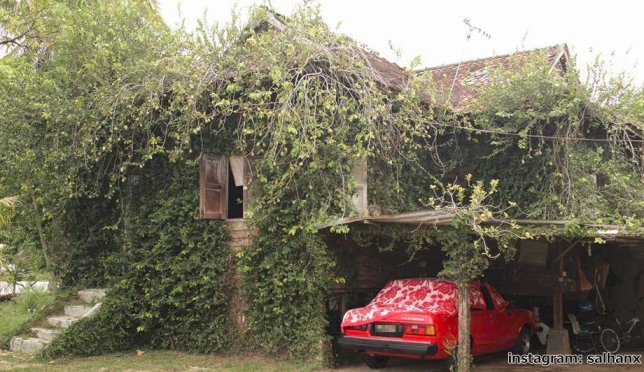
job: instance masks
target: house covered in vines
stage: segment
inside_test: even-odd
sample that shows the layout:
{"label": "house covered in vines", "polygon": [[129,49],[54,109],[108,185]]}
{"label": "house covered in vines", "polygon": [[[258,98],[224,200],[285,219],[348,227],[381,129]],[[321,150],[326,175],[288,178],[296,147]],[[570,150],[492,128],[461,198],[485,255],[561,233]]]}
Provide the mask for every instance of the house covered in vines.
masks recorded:
{"label": "house covered in vines", "polygon": [[[155,50],[159,62],[132,68],[135,73],[122,74],[113,67],[83,95],[69,99],[81,107],[104,90],[115,93],[90,106],[90,114],[72,125],[45,126],[42,132],[78,151],[69,155],[71,197],[55,195],[62,203],[45,223],[43,235],[51,240],[52,265],[64,286],[110,286],[110,291],[99,315],[78,323],[51,344],[49,353],[86,355],[144,346],[214,353],[241,345],[275,354],[311,355],[336,333],[344,311],[365,304],[391,279],[452,275],[459,255],[448,245],[465,213],[475,212],[476,221],[461,235],[465,243],[481,242],[480,251],[472,253],[472,267],[518,305],[551,308],[555,327],[561,328],[565,309],[584,296],[607,306],[616,306],[643,291],[640,221],[644,216],[644,188],[641,182],[641,117],[632,114],[637,100],[627,100],[623,90],[583,85],[565,45],[425,69],[401,68],[328,28],[315,10],[301,9],[287,19],[260,7],[248,25],[201,37],[193,50],[180,46],[174,61],[187,68],[166,67],[168,45]],[[50,199],[34,197],[36,207]],[[583,276],[593,289],[579,285]],[[36,193],[48,189],[34,182]],[[469,191],[477,186],[484,199]],[[149,33],[164,36],[162,28]]]}

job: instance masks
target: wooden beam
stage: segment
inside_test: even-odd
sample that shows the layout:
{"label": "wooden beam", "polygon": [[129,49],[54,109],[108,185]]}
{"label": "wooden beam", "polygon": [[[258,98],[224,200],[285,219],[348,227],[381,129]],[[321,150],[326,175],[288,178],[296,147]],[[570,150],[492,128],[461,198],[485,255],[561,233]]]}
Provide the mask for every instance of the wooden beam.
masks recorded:
{"label": "wooden beam", "polygon": [[[556,260],[564,256],[566,252],[575,246],[576,242],[558,255],[553,266],[554,293],[553,296],[553,311],[554,329],[560,330],[563,329],[564,314],[563,313],[563,297],[562,284],[561,280],[564,266],[561,259],[557,265]],[[559,249],[560,249],[560,244],[557,244]]]}
{"label": "wooden beam", "polygon": [[563,259],[565,255],[571,251],[579,242],[579,240],[578,240],[574,242],[556,257],[553,262],[553,265],[557,264],[557,263]]}

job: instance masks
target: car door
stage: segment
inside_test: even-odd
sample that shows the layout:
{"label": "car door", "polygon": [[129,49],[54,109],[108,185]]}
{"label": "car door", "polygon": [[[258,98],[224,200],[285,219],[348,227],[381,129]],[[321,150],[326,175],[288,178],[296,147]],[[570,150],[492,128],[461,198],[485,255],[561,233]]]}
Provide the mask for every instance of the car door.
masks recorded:
{"label": "car door", "polygon": [[496,343],[499,343],[495,339],[495,335],[497,312],[486,288],[484,284],[476,289],[472,288],[472,296],[478,295],[474,292],[479,291],[479,295],[482,295],[485,302],[485,308],[473,308],[471,312],[471,332],[473,340],[473,348],[472,353],[475,355],[480,355],[492,352]]}
{"label": "car door", "polygon": [[506,311],[506,309],[509,303],[498,293],[494,287],[487,283],[484,283],[493,302],[497,311],[495,326],[496,327],[495,332],[498,336],[498,345],[495,345],[494,350],[502,350],[510,348],[514,343],[518,334],[520,327],[515,318],[510,312]]}
{"label": "car door", "polygon": [[503,314],[498,311],[487,287],[486,283],[482,283],[480,289],[485,302],[486,308],[482,313],[480,317],[480,325],[481,333],[479,337],[481,341],[481,346],[483,353],[489,353],[503,349],[504,340],[503,340],[505,331],[503,329]]}

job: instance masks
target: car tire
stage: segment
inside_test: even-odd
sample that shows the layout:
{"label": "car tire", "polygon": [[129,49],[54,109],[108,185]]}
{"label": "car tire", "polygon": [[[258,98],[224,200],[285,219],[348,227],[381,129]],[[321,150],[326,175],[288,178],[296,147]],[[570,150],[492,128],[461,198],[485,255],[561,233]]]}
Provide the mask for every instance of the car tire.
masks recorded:
{"label": "car tire", "polygon": [[515,354],[523,355],[528,354],[530,350],[531,342],[530,330],[528,326],[524,326],[519,333],[514,345],[512,352]]}
{"label": "car tire", "polygon": [[457,363],[456,358],[454,355],[450,355],[446,360],[446,371],[449,372],[455,372],[457,368]]}
{"label": "car tire", "polygon": [[384,367],[388,364],[389,357],[378,356],[374,356],[366,354],[364,354],[363,360],[368,367],[372,369],[379,369]]}

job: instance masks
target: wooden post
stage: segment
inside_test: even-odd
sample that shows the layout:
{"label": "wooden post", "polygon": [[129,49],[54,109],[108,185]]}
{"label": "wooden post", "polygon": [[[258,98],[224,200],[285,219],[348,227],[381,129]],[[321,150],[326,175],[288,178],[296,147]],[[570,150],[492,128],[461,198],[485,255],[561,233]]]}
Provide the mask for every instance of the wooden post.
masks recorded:
{"label": "wooden post", "polygon": [[470,312],[470,282],[465,274],[461,272],[461,277],[457,279],[458,299],[458,333],[457,364],[457,371],[462,372],[470,371],[471,358],[470,341],[470,323],[471,319]]}
{"label": "wooden post", "polygon": [[[553,278],[554,282],[553,284],[554,288],[553,299],[553,306],[554,328],[558,330],[563,329],[563,322],[564,318],[563,309],[563,295],[561,278],[563,273],[563,259],[559,259],[554,265],[553,270]],[[557,244],[557,253],[561,255],[561,244]]]}
{"label": "wooden post", "polygon": [[563,247],[561,243],[557,243],[555,247],[557,254],[561,256],[561,259],[553,263],[552,271],[553,287],[553,308],[554,326],[550,331],[548,336],[547,351],[548,354],[571,354],[570,344],[568,332],[567,330],[563,328],[564,315],[563,306],[563,284],[560,280],[562,277],[564,264],[563,257]]}

